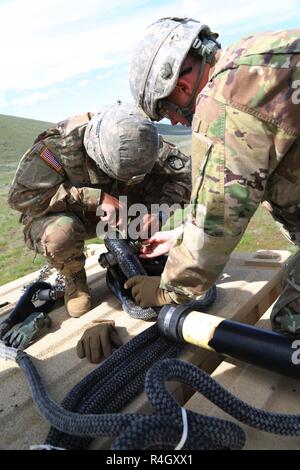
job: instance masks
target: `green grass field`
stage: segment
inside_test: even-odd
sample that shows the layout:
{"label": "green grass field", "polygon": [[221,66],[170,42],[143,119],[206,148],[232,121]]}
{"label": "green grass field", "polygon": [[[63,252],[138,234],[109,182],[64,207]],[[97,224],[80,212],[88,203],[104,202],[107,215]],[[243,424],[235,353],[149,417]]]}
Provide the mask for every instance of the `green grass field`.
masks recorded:
{"label": "green grass field", "polygon": [[23,153],[31,146],[33,141],[37,135],[51,125],[50,123],[26,119],[0,115],[0,228],[0,285],[24,275],[40,267],[44,262],[42,256],[37,256],[33,263],[34,254],[24,246],[21,226],[18,222],[20,214],[10,209],[7,203],[7,195],[10,184],[12,180],[19,160]]}
{"label": "green grass field", "polygon": [[[20,214],[10,209],[7,203],[7,195],[9,187],[21,156],[32,144],[36,136],[41,132],[51,126],[51,123],[0,115],[0,285],[38,269],[45,263],[42,256],[37,256],[24,245],[21,225],[18,222]],[[276,224],[268,213],[264,209],[259,208],[249,225],[245,235],[237,248],[238,251],[255,251],[259,249],[286,249],[294,252],[295,248],[281,235]],[[190,132],[187,128],[173,127],[162,124],[158,124],[159,131],[166,139],[176,144],[186,153],[190,153]],[[90,242],[102,242],[96,239]]]}

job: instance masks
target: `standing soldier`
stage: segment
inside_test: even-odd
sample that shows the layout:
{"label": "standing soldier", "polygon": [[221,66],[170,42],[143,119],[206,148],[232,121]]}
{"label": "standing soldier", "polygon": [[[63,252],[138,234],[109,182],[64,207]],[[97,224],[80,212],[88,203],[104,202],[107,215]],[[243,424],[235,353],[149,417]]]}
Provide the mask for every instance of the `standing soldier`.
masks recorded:
{"label": "standing soldier", "polygon": [[[222,52],[216,34],[200,22],[189,18],[164,18],[149,26],[144,37],[134,51],[130,72],[130,85],[135,100],[153,121],[167,117],[174,124],[192,125],[192,194],[189,214],[181,231],[158,234],[150,239],[151,246],[143,248],[143,256],[150,257],[170,250],[168,261],[161,278],[149,280],[134,278],[127,282],[142,307],[160,305],[162,299],[179,303],[191,298],[198,299],[215,282],[242,236],[259,203],[263,201],[290,240],[299,246],[300,242],[300,51],[300,30],[277,31],[250,35]],[[272,313],[273,329],[294,334],[300,331],[300,259],[298,255],[288,267],[285,288]]]}
{"label": "standing soldier", "polygon": [[[45,256],[49,264],[61,272],[65,277],[65,306],[70,316],[79,317],[91,309],[91,298],[85,271],[84,241],[96,236],[96,227],[99,222],[96,212],[99,205],[104,214],[101,220],[119,227],[125,221],[121,221],[122,204],[117,198],[122,195],[128,196],[128,204],[143,203],[149,207],[151,203],[163,204],[186,203],[190,196],[191,179],[190,158],[181,153],[175,146],[166,142],[158,135],[156,127],[142,111],[133,105],[119,103],[106,108],[99,114],[88,113],[65,120],[38,136],[33,147],[26,152],[20,162],[9,193],[8,201],[10,206],[22,213],[21,220],[24,225],[24,234],[26,245],[31,249]],[[144,222],[149,226],[153,221],[153,217],[147,215]]]}

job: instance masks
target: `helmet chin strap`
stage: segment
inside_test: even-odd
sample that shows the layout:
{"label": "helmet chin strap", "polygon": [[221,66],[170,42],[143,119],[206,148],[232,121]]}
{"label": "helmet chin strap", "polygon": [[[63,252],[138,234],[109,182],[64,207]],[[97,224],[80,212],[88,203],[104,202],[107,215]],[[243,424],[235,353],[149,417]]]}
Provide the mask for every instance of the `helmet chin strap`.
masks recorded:
{"label": "helmet chin strap", "polygon": [[202,58],[200,67],[199,68],[196,81],[195,82],[192,93],[188,102],[186,106],[180,109],[182,114],[188,121],[191,125],[192,121],[194,112],[194,107],[195,101],[197,97],[196,95],[198,91],[200,83],[202,79],[206,62],[204,58]]}
{"label": "helmet chin strap", "polygon": [[[191,126],[192,118],[192,113],[190,119],[188,119],[187,115],[184,115],[181,108],[179,106],[172,102],[166,99],[164,101],[167,105],[168,110],[172,111],[176,114],[183,117],[188,120],[188,121]],[[169,116],[167,112],[163,112],[165,113],[161,114],[161,118],[167,117],[168,119],[169,117]]]}

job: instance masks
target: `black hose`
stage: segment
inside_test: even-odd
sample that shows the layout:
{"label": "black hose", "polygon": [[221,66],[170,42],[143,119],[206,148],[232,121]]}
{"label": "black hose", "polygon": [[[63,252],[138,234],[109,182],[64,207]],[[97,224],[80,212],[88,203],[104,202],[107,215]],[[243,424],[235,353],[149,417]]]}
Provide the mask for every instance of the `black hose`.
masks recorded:
{"label": "black hose", "polygon": [[49,312],[53,306],[55,300],[46,300],[42,305],[40,301],[38,306],[34,306],[33,299],[34,295],[39,291],[45,289],[52,289],[52,285],[43,281],[37,281],[27,287],[23,294],[22,294],[14,308],[8,317],[0,325],[0,340],[4,336],[7,331],[13,326],[24,321],[30,314],[35,312],[42,311],[45,313]]}

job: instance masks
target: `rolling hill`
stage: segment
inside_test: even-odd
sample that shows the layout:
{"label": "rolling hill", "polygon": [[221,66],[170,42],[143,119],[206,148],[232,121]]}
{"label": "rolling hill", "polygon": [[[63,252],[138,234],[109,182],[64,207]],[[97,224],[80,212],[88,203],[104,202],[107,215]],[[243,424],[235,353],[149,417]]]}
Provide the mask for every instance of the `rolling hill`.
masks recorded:
{"label": "rolling hill", "polygon": [[0,115],[0,188],[9,183],[14,174],[18,162],[23,153],[31,146],[35,137],[41,132],[52,125],[51,123],[10,116]]}
{"label": "rolling hill", "polygon": [[[53,126],[53,123],[4,115],[0,115],[0,189],[10,184],[19,160],[23,154],[32,144],[36,136],[44,130]],[[183,152],[190,154],[190,139],[191,133],[190,129],[180,126],[173,126],[157,123],[158,131],[170,141],[179,146]]]}

